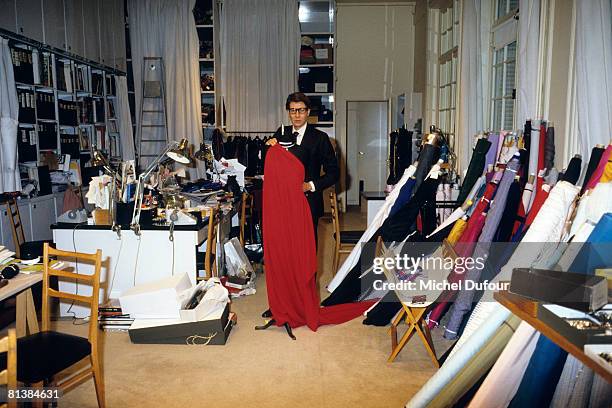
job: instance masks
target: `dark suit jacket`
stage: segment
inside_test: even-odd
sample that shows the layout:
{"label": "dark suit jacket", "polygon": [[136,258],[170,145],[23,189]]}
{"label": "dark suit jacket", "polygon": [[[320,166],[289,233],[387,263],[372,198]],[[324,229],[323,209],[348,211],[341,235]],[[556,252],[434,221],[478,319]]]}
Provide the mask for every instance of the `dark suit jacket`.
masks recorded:
{"label": "dark suit jacket", "polygon": [[[335,152],[327,134],[315,128],[314,126],[308,124],[300,146],[297,147],[295,153],[305,166],[305,182],[312,181],[315,186],[315,192],[310,192],[306,193],[313,217],[317,218],[321,216],[324,210],[323,201],[323,190],[331,186],[335,185],[339,178],[339,168]],[[286,136],[291,133],[292,127],[287,125],[284,130]],[[274,136],[278,139],[282,137],[280,127],[276,132]],[[320,173],[323,168],[323,174]]]}

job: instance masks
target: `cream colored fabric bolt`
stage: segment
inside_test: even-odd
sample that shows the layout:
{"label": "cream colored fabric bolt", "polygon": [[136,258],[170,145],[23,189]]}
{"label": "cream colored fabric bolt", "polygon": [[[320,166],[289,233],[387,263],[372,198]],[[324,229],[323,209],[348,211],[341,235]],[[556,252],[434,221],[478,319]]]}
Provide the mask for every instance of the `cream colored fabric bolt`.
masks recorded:
{"label": "cream colored fabric bolt", "polygon": [[490,408],[500,408],[507,407],[516,393],[541,333],[537,331],[526,322],[521,322],[516,331],[511,338],[469,405],[469,408],[489,407]]}

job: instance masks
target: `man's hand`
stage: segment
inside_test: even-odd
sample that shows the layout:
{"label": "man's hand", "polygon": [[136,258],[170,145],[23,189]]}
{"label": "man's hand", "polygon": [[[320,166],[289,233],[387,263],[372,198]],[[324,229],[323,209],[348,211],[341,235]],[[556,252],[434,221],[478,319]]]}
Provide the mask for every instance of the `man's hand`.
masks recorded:
{"label": "man's hand", "polygon": [[303,185],[303,192],[307,192],[311,191],[311,184],[308,182],[304,182]]}
{"label": "man's hand", "polygon": [[271,146],[273,146],[277,144],[278,142],[276,138],[273,138],[269,139],[266,143],[266,145]]}

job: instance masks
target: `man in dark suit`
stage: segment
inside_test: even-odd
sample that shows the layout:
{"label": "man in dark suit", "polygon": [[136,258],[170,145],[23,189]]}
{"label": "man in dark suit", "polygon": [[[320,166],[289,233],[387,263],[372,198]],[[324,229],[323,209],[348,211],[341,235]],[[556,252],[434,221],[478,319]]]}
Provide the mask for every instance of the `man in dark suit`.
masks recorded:
{"label": "man in dark suit", "polygon": [[292,125],[277,129],[273,139],[268,140],[269,146],[289,138],[292,143],[300,147],[298,155],[305,166],[305,178],[303,186],[311,211],[316,240],[318,220],[323,214],[324,210],[323,199],[323,191],[329,187],[335,185],[339,178],[339,168],[334,149],[327,134],[317,129],[312,125],[306,123],[310,112],[311,103],[308,97],[302,93],[292,93],[287,98],[285,106]]}

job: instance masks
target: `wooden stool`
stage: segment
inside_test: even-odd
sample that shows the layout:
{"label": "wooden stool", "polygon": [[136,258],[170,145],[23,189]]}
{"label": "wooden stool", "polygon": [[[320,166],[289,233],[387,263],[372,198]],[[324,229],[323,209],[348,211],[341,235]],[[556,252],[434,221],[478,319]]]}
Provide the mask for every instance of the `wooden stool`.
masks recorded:
{"label": "wooden stool", "polygon": [[[388,331],[391,337],[392,351],[387,362],[393,362],[397,356],[416,331],[437,369],[440,366],[437,358],[429,329],[424,319],[424,315],[427,308],[431,302],[415,305],[411,303],[406,303],[402,302],[402,308],[393,321],[391,326]],[[404,317],[406,322],[409,326],[399,342],[397,340],[397,327],[401,322]]]}

